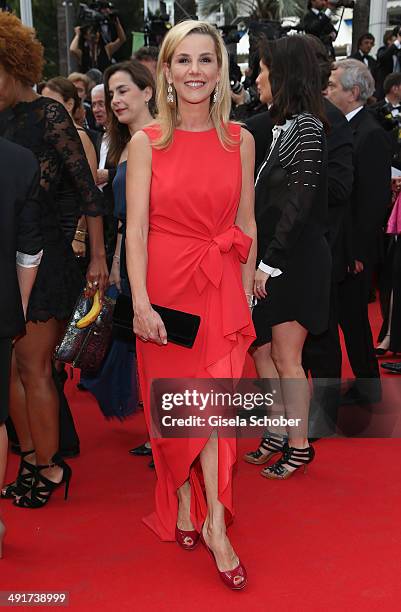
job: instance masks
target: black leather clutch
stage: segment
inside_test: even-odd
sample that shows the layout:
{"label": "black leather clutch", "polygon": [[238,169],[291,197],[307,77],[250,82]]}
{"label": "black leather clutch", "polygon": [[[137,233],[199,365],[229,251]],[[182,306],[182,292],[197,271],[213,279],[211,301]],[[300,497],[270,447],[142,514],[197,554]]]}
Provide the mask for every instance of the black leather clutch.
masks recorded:
{"label": "black leather clutch", "polygon": [[[192,348],[196,338],[201,320],[199,316],[181,311],[152,304],[152,308],[160,315],[166,328],[168,341],[187,348]],[[133,342],[135,338],[132,328],[132,323],[134,314],[131,297],[120,294],[117,299],[113,316],[113,336],[118,339],[126,341]]]}

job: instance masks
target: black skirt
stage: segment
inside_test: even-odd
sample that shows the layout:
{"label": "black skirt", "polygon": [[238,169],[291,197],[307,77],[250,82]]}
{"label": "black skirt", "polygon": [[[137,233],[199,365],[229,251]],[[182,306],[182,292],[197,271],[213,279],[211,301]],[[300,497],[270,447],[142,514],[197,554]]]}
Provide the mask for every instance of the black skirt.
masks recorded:
{"label": "black skirt", "polygon": [[331,254],[327,239],[311,227],[306,227],[299,239],[286,268],[285,272],[276,277],[270,277],[267,283],[267,297],[259,301],[253,311],[253,320],[257,336],[253,346],[260,346],[272,341],[272,326],[291,321],[296,321],[314,335],[322,333],[328,328],[330,289]]}

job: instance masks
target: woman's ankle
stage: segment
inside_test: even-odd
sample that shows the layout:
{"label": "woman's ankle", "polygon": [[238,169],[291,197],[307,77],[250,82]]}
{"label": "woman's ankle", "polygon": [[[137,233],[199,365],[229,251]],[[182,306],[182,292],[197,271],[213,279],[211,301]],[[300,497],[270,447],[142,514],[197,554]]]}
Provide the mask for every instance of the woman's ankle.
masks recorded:
{"label": "woman's ankle", "polygon": [[210,519],[206,519],[204,525],[203,529],[204,533],[210,538],[221,538],[226,536],[226,527],[224,522],[222,523],[219,521],[214,521]]}

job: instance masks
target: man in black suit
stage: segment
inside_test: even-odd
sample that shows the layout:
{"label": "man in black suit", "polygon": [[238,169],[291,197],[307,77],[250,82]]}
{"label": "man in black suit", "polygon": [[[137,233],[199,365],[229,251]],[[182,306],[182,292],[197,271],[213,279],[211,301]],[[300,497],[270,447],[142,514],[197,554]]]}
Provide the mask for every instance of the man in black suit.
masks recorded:
{"label": "man in black suit", "polygon": [[373,78],[368,68],[361,62],[351,59],[336,63],[331,74],[328,90],[328,97],[342,112],[348,121],[353,133],[354,155],[353,153],[354,179],[349,218],[347,226],[352,248],[352,258],[347,276],[340,286],[339,304],[340,310],[340,324],[343,331],[348,355],[356,380],[343,399],[343,403],[373,402],[379,400],[381,392],[379,370],[374,350],[371,330],[368,315],[368,298],[372,271],[377,261],[379,252],[378,247],[385,216],[385,209],[391,199],[391,148],[386,133],[365,107],[367,99],[372,95],[374,88]]}
{"label": "man in black suit", "polygon": [[401,169],[401,149],[399,139],[399,132],[401,120],[401,73],[391,73],[386,78],[384,82],[384,98],[375,104],[369,106],[368,109],[384,129],[387,133],[391,142],[392,152],[393,157],[392,164],[399,169]]}
{"label": "man in black suit", "polygon": [[375,40],[374,36],[370,33],[365,33],[359,37],[357,44],[357,51],[350,55],[349,59],[355,59],[364,63],[369,69],[376,83],[377,61],[369,54],[375,44]]}
{"label": "man in black suit", "polygon": [[331,59],[335,59],[335,53],[333,43],[337,36],[337,32],[331,21],[332,9],[336,7],[325,0],[309,0],[307,7],[308,9],[303,18],[302,24],[306,34],[310,34],[319,38],[324,45],[328,54]]}
{"label": "man in black suit", "polygon": [[377,55],[377,74],[376,72],[377,90],[376,94],[379,100],[384,96],[383,86],[385,78],[390,74],[394,72],[401,72],[401,29],[398,25],[393,31],[394,38],[388,38],[388,44],[385,49],[381,48]]}
{"label": "man in black suit", "polygon": [[[340,284],[346,276],[349,256],[344,235],[344,222],[349,206],[353,182],[353,154],[352,133],[349,125],[341,111],[324,97],[324,109],[330,126],[327,135],[328,165],[328,238],[332,255],[332,267],[329,324],[327,331],[317,336],[308,335],[303,350],[303,365],[306,373],[311,375],[314,381],[314,389],[310,407],[309,428],[311,437],[319,437],[333,433],[337,420],[337,412],[340,401],[340,387],[342,356],[338,329],[339,317],[338,297]],[[326,94],[331,72],[331,63],[321,42],[312,36],[307,36],[318,61],[321,73],[323,94]]]}
{"label": "man in black suit", "polygon": [[[26,312],[30,294],[35,280],[38,266],[40,262],[42,249],[41,220],[41,210],[39,202],[39,168],[37,160],[30,151],[0,138],[0,188],[1,192],[0,221],[0,266],[2,273],[2,290],[0,294],[0,490],[3,483],[7,452],[7,432],[4,424],[8,413],[9,388],[12,342],[14,338],[24,333]],[[0,551],[4,527],[0,520]]]}
{"label": "man in black suit", "polygon": [[264,160],[266,155],[269,150],[272,140],[272,135],[273,123],[271,119],[269,111],[265,111],[255,115],[245,121],[246,127],[254,137],[255,143],[255,180],[257,175],[258,169]]}

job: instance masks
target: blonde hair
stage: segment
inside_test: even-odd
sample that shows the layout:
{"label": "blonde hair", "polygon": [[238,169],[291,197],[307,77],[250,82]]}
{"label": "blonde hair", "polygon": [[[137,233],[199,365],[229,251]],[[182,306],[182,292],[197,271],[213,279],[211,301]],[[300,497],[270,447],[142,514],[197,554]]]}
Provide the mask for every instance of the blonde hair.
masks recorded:
{"label": "blonde hair", "polygon": [[85,74],[77,72],[73,72],[68,75],[67,79],[73,83],[74,83],[78,81],[82,81],[84,84],[87,92],[88,94],[89,83],[89,79]]}
{"label": "blonde hair", "polygon": [[225,148],[232,148],[236,143],[230,134],[228,126],[231,107],[231,98],[229,76],[228,55],[221,37],[217,29],[207,22],[191,20],[186,20],[172,27],[165,37],[160,50],[157,67],[157,76],[156,97],[158,113],[156,118],[161,130],[161,134],[154,144],[155,148],[166,148],[171,144],[174,130],[179,121],[179,117],[176,97],[174,91],[175,103],[170,105],[167,101],[167,91],[168,83],[164,71],[165,63],[170,67],[172,58],[177,47],[188,35],[195,34],[209,35],[213,40],[216,52],[218,65],[221,73],[218,85],[218,95],[216,103],[212,102],[213,94],[211,95],[210,108],[210,116],[220,141]]}

